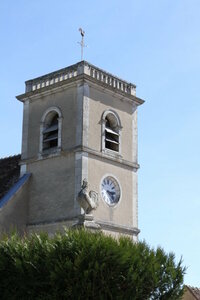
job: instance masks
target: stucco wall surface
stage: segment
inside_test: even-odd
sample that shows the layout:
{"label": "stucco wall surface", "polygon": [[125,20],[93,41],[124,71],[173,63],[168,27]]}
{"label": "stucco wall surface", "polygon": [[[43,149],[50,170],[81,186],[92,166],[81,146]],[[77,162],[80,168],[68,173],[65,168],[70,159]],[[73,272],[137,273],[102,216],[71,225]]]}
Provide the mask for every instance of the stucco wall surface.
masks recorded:
{"label": "stucco wall surface", "polygon": [[72,217],[74,213],[74,202],[75,180],[75,173],[74,154],[72,153],[65,156],[59,156],[41,160],[28,164],[28,172],[32,173],[30,185],[30,190],[29,213],[28,222],[31,223],[46,222],[50,222],[60,220],[67,218]]}
{"label": "stucco wall surface", "polygon": [[194,296],[192,294],[186,287],[185,290],[182,300],[195,300],[198,299]]}
{"label": "stucco wall surface", "polygon": [[21,234],[22,234],[26,231],[27,215],[27,211],[29,192],[29,182],[26,182],[20,189],[0,210],[0,233],[4,233],[5,232],[9,233],[14,229],[15,229]]}
{"label": "stucco wall surface", "polygon": [[133,103],[128,102],[121,99],[109,93],[90,87],[89,102],[89,137],[88,146],[93,149],[97,151],[101,151],[101,124],[102,116],[103,112],[110,109],[116,112],[120,119],[122,128],[121,133],[121,152],[122,158],[126,160],[131,161],[137,162],[137,139],[134,137],[137,136],[137,128],[135,125],[134,130],[136,132],[133,132],[133,118],[137,121],[137,114],[136,110],[133,114]]}
{"label": "stucco wall surface", "polygon": [[58,107],[61,111],[63,117],[62,122],[62,148],[63,150],[71,148],[76,145],[76,134],[77,112],[77,90],[76,86],[74,86],[64,90],[44,96],[38,99],[34,100],[30,100],[29,107],[28,135],[28,149],[27,158],[37,157],[39,151],[40,133],[40,125],[42,117],[46,110],[51,107]]}
{"label": "stucco wall surface", "polygon": [[[95,219],[110,222],[121,225],[128,226],[137,227],[137,174],[127,167],[122,167],[115,163],[109,161],[102,158],[98,158],[90,155],[88,161],[88,175],[89,189],[98,192],[99,196],[99,205],[96,211],[94,211],[94,215]],[[121,197],[117,205],[113,207],[108,205],[101,197],[101,181],[106,175],[110,175],[117,179],[121,187]]]}

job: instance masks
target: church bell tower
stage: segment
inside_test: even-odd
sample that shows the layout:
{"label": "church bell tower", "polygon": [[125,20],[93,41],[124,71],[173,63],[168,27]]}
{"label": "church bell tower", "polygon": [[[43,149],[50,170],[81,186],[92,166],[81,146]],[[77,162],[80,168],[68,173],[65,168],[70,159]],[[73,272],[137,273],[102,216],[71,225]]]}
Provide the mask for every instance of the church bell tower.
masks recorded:
{"label": "church bell tower", "polygon": [[137,159],[137,109],[144,101],[136,96],[136,86],[121,79],[85,61],[76,64],[49,74],[27,81],[25,93],[16,97],[24,104],[23,117],[23,134],[22,141],[21,174],[31,173],[28,192],[27,232],[45,230],[52,234],[64,226],[71,227],[79,223],[80,216],[84,217],[85,213],[77,198],[83,187],[83,181],[88,189],[95,192],[98,198],[98,206],[93,212],[93,220],[103,232],[117,236],[122,234],[130,236],[136,240],[139,232],[138,227],[138,218],[137,171],[139,167]]}

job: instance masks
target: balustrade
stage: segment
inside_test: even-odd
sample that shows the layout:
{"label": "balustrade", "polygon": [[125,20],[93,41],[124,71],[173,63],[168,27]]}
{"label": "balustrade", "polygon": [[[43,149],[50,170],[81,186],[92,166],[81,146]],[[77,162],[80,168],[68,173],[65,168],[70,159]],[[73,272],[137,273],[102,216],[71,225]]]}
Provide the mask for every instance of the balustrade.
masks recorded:
{"label": "balustrade", "polygon": [[74,68],[69,67],[64,69],[62,69],[60,73],[58,72],[52,73],[50,76],[48,75],[41,78],[38,78],[28,81],[26,85],[27,89],[28,92],[33,91],[47,87],[72,78],[82,74],[86,74],[91,77],[109,86],[128,94],[135,94],[135,86],[124,81],[120,80],[120,79],[93,66],[85,62],[83,69],[81,71],[78,71],[78,66],[79,68],[80,63],[74,66],[72,67]]}

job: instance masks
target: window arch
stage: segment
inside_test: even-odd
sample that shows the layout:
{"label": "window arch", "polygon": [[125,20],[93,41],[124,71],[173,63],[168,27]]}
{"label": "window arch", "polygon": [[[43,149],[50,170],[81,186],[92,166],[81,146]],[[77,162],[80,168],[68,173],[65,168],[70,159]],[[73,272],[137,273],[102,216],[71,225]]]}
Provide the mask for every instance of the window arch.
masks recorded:
{"label": "window arch", "polygon": [[51,107],[47,109],[43,115],[41,122],[40,131],[40,153],[50,152],[50,153],[58,151],[61,147],[61,137],[62,117],[60,109],[56,107]]}
{"label": "window arch", "polygon": [[119,117],[117,113],[111,110],[108,110],[104,112],[102,116],[102,151],[113,151],[117,153],[120,153],[121,147],[121,123]]}

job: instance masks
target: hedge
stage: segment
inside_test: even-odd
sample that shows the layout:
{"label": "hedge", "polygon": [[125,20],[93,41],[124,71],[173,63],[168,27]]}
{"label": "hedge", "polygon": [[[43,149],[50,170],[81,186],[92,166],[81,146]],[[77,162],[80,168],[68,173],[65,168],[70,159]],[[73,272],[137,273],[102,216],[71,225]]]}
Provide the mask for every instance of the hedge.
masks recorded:
{"label": "hedge", "polygon": [[179,299],[183,292],[183,278],[185,270],[181,260],[176,264],[174,254],[166,254],[163,249],[159,248],[155,250],[150,248],[145,242],[133,243],[129,238],[121,238],[117,240],[99,233],[93,233],[83,230],[66,230],[64,234],[58,233],[50,239],[46,233],[36,234],[20,238],[16,233],[9,237],[5,236],[0,242],[0,296],[1,300],[17,299],[21,300],[38,299],[72,299],[76,300],[83,299],[105,299],[142,300],[149,299],[172,300]]}

